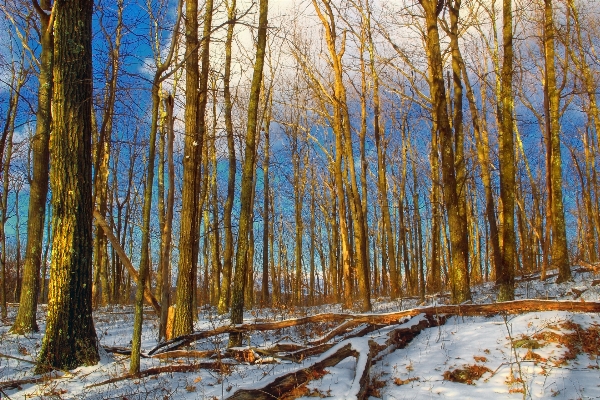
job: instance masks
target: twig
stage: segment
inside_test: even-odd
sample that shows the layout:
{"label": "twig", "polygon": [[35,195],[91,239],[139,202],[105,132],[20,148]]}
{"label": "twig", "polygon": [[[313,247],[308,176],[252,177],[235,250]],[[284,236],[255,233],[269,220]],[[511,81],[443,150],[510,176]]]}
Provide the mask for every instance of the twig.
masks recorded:
{"label": "twig", "polygon": [[113,378],[86,386],[85,389],[97,387],[130,379],[138,379],[163,373],[189,372],[193,372],[204,368],[220,370],[224,366],[229,366],[234,364],[218,362],[212,362],[208,363],[200,363],[188,365],[172,365],[161,367],[150,368],[137,374],[128,374],[119,377]]}
{"label": "twig", "polygon": [[13,359],[19,361],[25,362],[31,364],[35,365],[38,364],[34,361],[21,358],[8,355],[0,353],[0,357],[6,358],[9,359]]}

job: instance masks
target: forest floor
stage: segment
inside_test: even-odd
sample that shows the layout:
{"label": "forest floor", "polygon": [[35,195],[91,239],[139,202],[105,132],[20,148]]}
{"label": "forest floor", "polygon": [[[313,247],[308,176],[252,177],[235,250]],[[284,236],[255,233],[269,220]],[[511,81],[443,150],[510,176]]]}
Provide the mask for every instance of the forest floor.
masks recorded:
{"label": "forest floor", "polygon": [[[596,312],[572,312],[565,305],[588,305],[597,309],[600,301],[600,275],[591,268],[573,267],[574,282],[555,284],[556,276],[540,283],[538,275],[519,279],[515,298],[544,300],[525,304],[540,311],[517,313],[510,312],[471,312],[465,311],[432,313],[431,309],[442,308],[447,297],[431,297],[421,306],[415,298],[392,301],[377,298],[371,314],[343,314],[339,305],[302,309],[256,309],[247,313],[245,323],[262,329],[252,329],[245,333],[246,347],[227,351],[227,335],[209,332],[229,324],[212,309],[202,309],[194,329],[205,334],[186,340],[172,341],[169,346],[157,348],[158,320],[149,308],[144,322],[142,376],[128,377],[129,359],[126,353],[131,340],[134,310],[128,306],[114,306],[98,310],[94,317],[101,348],[101,361],[97,365],[36,377],[32,372],[45,327],[45,307],[41,306],[38,313],[41,333],[24,336],[11,335],[8,331],[16,313],[16,305],[11,305],[9,319],[0,323],[0,399],[48,398],[67,399],[258,399],[262,398],[407,399],[449,398],[468,399],[550,398],[567,399],[600,398],[600,315]],[[493,305],[496,295],[492,283],[473,287],[474,304]],[[560,311],[541,311],[558,302]],[[398,311],[416,309],[398,319]],[[516,301],[515,309],[526,303]],[[321,319],[318,314],[333,313]]]}

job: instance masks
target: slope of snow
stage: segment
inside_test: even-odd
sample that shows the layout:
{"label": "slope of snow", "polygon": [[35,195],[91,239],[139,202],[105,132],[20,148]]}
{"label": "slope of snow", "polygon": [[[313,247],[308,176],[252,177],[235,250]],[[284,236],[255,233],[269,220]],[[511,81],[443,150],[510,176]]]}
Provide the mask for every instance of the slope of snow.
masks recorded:
{"label": "slope of snow", "polygon": [[[600,398],[600,364],[594,351],[581,349],[583,342],[593,340],[595,332],[600,331],[600,317],[595,314],[576,314],[568,312],[535,312],[516,316],[470,317],[451,317],[441,326],[423,330],[406,348],[393,351],[374,363],[370,370],[371,385],[370,398],[399,399],[455,398],[459,399],[556,398],[563,399],[586,398]],[[9,320],[0,322],[0,390],[0,398],[129,399],[216,399],[226,398],[240,388],[260,388],[284,374],[301,369],[332,354],[340,345],[335,346],[325,353],[296,363],[285,360],[274,359],[275,363],[250,364],[227,359],[236,365],[230,371],[220,372],[203,369],[186,373],[166,373],[139,379],[128,379],[95,387],[91,386],[128,373],[129,357],[103,352],[98,365],[53,374],[45,382],[23,383],[13,388],[2,388],[7,381],[34,379],[32,371],[44,330],[45,307],[40,307],[38,316],[41,332],[25,336],[12,335],[8,331],[16,313],[16,305],[9,305]],[[400,326],[396,324],[348,341],[361,356],[348,358],[326,370],[326,374],[308,383],[303,395],[342,399],[354,399],[361,389],[359,379],[366,365],[370,339],[383,345],[389,331]],[[536,279],[519,282],[516,292],[518,299],[528,298],[600,301],[600,287],[594,285],[595,274],[574,268],[575,281],[558,285],[553,283],[555,276],[543,283]],[[95,322],[100,344],[107,347],[130,347],[133,319],[131,307],[115,306],[96,311]],[[297,327],[271,332],[254,332],[246,341],[254,347],[283,343],[305,344],[308,336],[314,339],[325,334],[314,327]],[[382,313],[417,307],[418,299],[379,301],[374,304],[374,313]],[[148,351],[156,345],[157,321],[149,311],[143,329],[143,350]],[[219,316],[212,310],[203,310],[196,325],[197,330],[209,330],[227,323],[227,319]],[[484,372],[479,379],[473,379],[469,384],[449,381],[443,377],[464,367]],[[280,320],[295,317],[281,310],[256,310],[246,315],[248,323],[259,319]],[[225,349],[228,337],[222,335],[194,343],[191,349],[200,350]],[[496,300],[493,283],[474,288],[474,303],[490,303]],[[199,359],[178,359],[167,362],[152,358],[143,358],[141,370],[172,364],[194,364]],[[339,304],[303,310],[310,315],[323,312],[340,312]],[[421,317],[416,317],[403,324],[408,327],[419,322]],[[427,304],[442,303],[443,298],[428,298]]]}

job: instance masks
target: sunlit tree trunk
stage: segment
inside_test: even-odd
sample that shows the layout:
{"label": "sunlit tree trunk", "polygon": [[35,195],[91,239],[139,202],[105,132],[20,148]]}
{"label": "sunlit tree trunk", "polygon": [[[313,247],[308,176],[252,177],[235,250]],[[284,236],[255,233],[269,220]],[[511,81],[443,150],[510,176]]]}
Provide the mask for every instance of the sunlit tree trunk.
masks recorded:
{"label": "sunlit tree trunk", "polygon": [[469,105],[473,127],[477,154],[481,175],[485,198],[485,212],[490,232],[489,238],[491,250],[491,254],[490,261],[492,270],[496,271],[501,262],[501,256],[498,233],[498,229],[492,184],[490,167],[489,146],[488,133],[484,123],[482,122],[468,74],[465,66],[463,62],[462,71],[463,80],[465,84],[466,95]]}
{"label": "sunlit tree trunk", "polygon": [[[321,0],[323,11],[317,2],[317,0],[313,0],[313,5],[324,28],[326,41],[333,70],[334,81],[333,88],[333,108],[334,114],[332,127],[336,137],[335,142],[336,153],[335,170],[337,191],[340,211],[344,210],[345,206],[343,196],[343,183],[341,169],[342,158],[338,159],[342,154],[345,162],[345,169],[347,173],[349,208],[354,234],[354,252],[356,256],[356,270],[359,292],[360,308],[362,312],[371,310],[369,275],[369,269],[366,261],[367,235],[365,228],[365,223],[355,169],[351,132],[345,86],[343,80],[344,70],[343,72],[342,58],[345,52],[345,34],[340,39],[337,35],[335,20],[330,0]],[[350,244],[348,237],[346,252],[342,246],[345,274],[346,266],[351,270],[352,257],[349,251]],[[344,242],[345,231],[350,231],[341,225],[342,242]],[[340,220],[343,224],[345,218],[340,214]],[[341,39],[341,44],[339,50],[337,41]],[[350,305],[351,301],[346,300],[346,306]],[[345,298],[351,297],[346,294]]]}
{"label": "sunlit tree trunk", "polygon": [[468,242],[468,230],[465,218],[461,216],[460,208],[459,191],[455,167],[456,163],[452,129],[450,124],[443,73],[443,63],[440,44],[437,18],[441,9],[436,1],[430,0],[419,0],[425,13],[426,27],[427,31],[426,40],[427,52],[431,74],[430,89],[435,121],[438,127],[440,142],[444,201],[448,217],[449,234],[451,243],[451,302],[460,303],[471,299],[468,269],[469,265]]}
{"label": "sunlit tree trunk", "polygon": [[234,244],[232,226],[232,213],[235,191],[236,161],[233,124],[232,119],[232,105],[230,81],[231,73],[232,52],[233,34],[235,25],[233,21],[236,15],[236,0],[231,0],[231,3],[227,2],[228,18],[230,22],[227,29],[227,33],[225,45],[225,60],[223,84],[224,86],[224,116],[227,140],[228,156],[228,169],[227,196],[224,207],[223,214],[223,218],[225,241],[223,260],[223,275],[222,288],[218,306],[218,312],[222,314],[229,310],[230,300],[230,292],[233,263],[233,250]]}
{"label": "sunlit tree trunk", "polygon": [[[196,314],[194,307],[195,301],[195,286],[199,246],[199,227],[201,216],[201,188],[202,184],[201,173],[203,145],[205,130],[205,117],[209,70],[210,40],[213,12],[213,0],[208,0],[205,5],[204,23],[201,47],[201,60],[198,59],[198,23],[195,17],[198,13],[198,0],[187,0],[186,5],[186,80],[185,135],[183,169],[183,183],[179,249],[179,269],[176,294],[176,308],[173,329],[174,336],[191,333],[193,329],[193,321]],[[198,61],[201,61],[202,75],[198,73]]]}
{"label": "sunlit tree trunk", "polygon": [[94,365],[99,359],[97,338],[92,316],[92,211],[93,207],[92,188],[91,138],[92,132],[91,120],[93,91],[92,86],[92,24],[93,2],[89,0],[66,1],[60,0],[54,4],[55,32],[54,48],[53,133],[50,140],[51,158],[50,184],[52,190],[53,224],[53,239],[48,311],[46,330],[35,371],[39,373],[54,369],[72,369],[82,365]]}
{"label": "sunlit tree trunk", "polygon": [[[51,10],[50,2],[43,2],[44,9],[37,6],[36,10],[40,19],[40,39],[41,43],[40,66],[38,81],[38,109],[36,115],[36,132],[31,144],[33,161],[33,176],[30,187],[27,227],[27,240],[22,288],[17,316],[11,329],[12,333],[21,334],[38,331],[36,315],[40,282],[40,268],[42,252],[45,215],[48,187],[49,165],[49,144],[51,125],[51,103],[53,83],[53,30],[50,24],[50,15],[46,12]],[[42,283],[46,276],[42,276]],[[34,6],[38,3],[34,2]]]}
{"label": "sunlit tree trunk", "polygon": [[[107,36],[110,51],[108,73],[109,78],[106,87],[107,94],[105,99],[102,120],[102,124],[98,133],[98,140],[95,144],[94,185],[94,194],[95,206],[102,216],[106,217],[108,196],[108,179],[110,151],[115,103],[120,64],[120,53],[123,23],[123,0],[117,0],[117,24],[114,45]],[[94,305],[101,306],[108,304],[110,297],[108,281],[107,258],[107,239],[103,229],[96,225],[96,234],[94,238],[94,265],[95,275],[94,284],[92,288]]]}
{"label": "sunlit tree trunk", "polygon": [[565,216],[562,189],[562,163],[560,139],[560,122],[559,118],[560,94],[556,83],[555,50],[555,31],[553,17],[553,0],[544,0],[544,52],[546,73],[545,88],[547,93],[549,122],[547,128],[547,139],[549,143],[547,156],[549,160],[550,174],[549,173],[551,192],[552,238],[551,256],[553,266],[559,269],[558,283],[564,282],[571,279],[571,274],[567,244]]}
{"label": "sunlit tree trunk", "polygon": [[[243,322],[245,284],[248,267],[248,237],[252,222],[251,217],[253,205],[251,201],[254,184],[254,173],[256,150],[256,140],[258,124],[258,110],[262,83],[264,63],[266,49],[268,16],[268,0],[259,0],[259,23],[257,41],[256,56],[250,93],[246,134],[244,159],[241,184],[239,228],[233,291],[232,292],[231,315],[231,324],[239,324]],[[229,347],[241,346],[242,337],[240,333],[231,333],[229,339]]]}
{"label": "sunlit tree trunk", "polygon": [[498,287],[498,301],[509,301],[514,300],[514,288],[515,262],[517,258],[514,213],[515,215],[515,152],[513,126],[513,98],[512,89],[513,67],[513,35],[512,12],[512,0],[503,0],[503,57],[501,83],[501,113],[499,117],[499,155],[500,177],[500,196],[502,203],[502,218],[503,224],[502,235],[501,262],[497,269],[496,280]]}
{"label": "sunlit tree trunk", "polygon": [[[384,129],[381,122],[380,80],[379,75],[375,63],[376,58],[375,47],[372,35],[371,20],[371,8],[368,0],[367,0],[363,14],[367,39],[367,47],[369,55],[369,64],[372,81],[373,121],[373,132],[375,141],[377,156],[377,183],[381,208],[383,230],[382,237],[383,237],[382,246],[386,245],[385,257],[385,263],[388,267],[390,272],[390,295],[392,299],[397,298],[401,293],[395,247],[393,241],[392,225],[389,208],[388,193],[388,184],[387,179]],[[386,285],[383,286],[387,290]]]}
{"label": "sunlit tree trunk", "polygon": [[[154,78],[151,92],[152,100],[152,112],[149,139],[149,146],[147,164],[146,179],[144,191],[142,214],[142,231],[139,272],[135,300],[134,324],[133,329],[130,368],[130,373],[135,374],[139,373],[140,369],[141,338],[143,319],[143,309],[144,293],[149,275],[151,261],[150,256],[150,214],[152,205],[154,181],[156,140],[158,129],[158,124],[160,100],[160,85],[163,73],[165,73],[171,62],[174,53],[178,35],[174,34],[172,40],[170,50],[165,62],[162,63],[157,60],[157,68]],[[181,15],[178,10],[178,14],[177,22],[175,26],[177,32]],[[179,10],[181,10],[182,3],[180,1]]]}

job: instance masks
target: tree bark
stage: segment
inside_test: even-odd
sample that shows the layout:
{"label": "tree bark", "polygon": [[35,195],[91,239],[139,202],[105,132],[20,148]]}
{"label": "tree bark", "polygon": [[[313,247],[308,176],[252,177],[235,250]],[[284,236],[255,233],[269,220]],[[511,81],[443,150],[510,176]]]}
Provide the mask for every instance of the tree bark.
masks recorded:
{"label": "tree bark", "polygon": [[207,99],[207,86],[209,71],[210,34],[212,25],[213,7],[213,0],[206,1],[205,9],[201,59],[203,76],[199,77],[198,64],[198,21],[195,17],[198,13],[198,0],[188,0],[186,4],[186,16],[195,16],[186,18],[186,94],[185,117],[185,142],[184,147],[182,204],[179,249],[179,272],[177,281],[175,318],[174,323],[174,335],[189,333],[193,330],[195,285],[199,247],[199,227],[201,216],[201,179],[202,151],[205,129],[205,111]]}
{"label": "tree bark", "polygon": [[235,193],[236,159],[234,137],[234,132],[232,118],[232,104],[230,83],[231,71],[232,51],[233,35],[235,24],[233,21],[236,15],[236,0],[231,0],[231,3],[227,3],[228,19],[233,22],[228,25],[225,46],[225,60],[223,84],[224,86],[224,112],[226,133],[227,137],[228,159],[229,164],[228,169],[227,194],[223,212],[225,241],[223,260],[223,277],[221,294],[219,300],[218,311],[221,315],[229,310],[231,281],[233,266],[233,251],[234,245],[232,225],[232,212]]}
{"label": "tree bark", "polygon": [[50,183],[53,195],[52,201],[53,251],[46,332],[38,358],[36,373],[41,373],[53,369],[72,369],[82,365],[93,365],[99,361],[97,338],[92,316],[92,209],[91,120],[93,91],[92,86],[92,24],[93,2],[89,0],[57,0],[53,12],[55,18],[53,115],[53,134],[50,139],[51,159]]}
{"label": "tree bark", "polygon": [[500,263],[497,269],[496,280],[498,287],[498,301],[509,301],[514,299],[514,288],[515,262],[517,258],[514,214],[515,210],[515,152],[513,127],[514,123],[513,112],[512,80],[513,76],[513,45],[512,0],[503,0],[503,56],[501,86],[501,107],[499,135],[500,196],[502,203],[502,243]]}
{"label": "tree bark", "polygon": [[434,119],[438,129],[440,141],[444,201],[448,215],[448,222],[451,245],[451,302],[460,303],[471,299],[469,276],[468,232],[466,220],[461,214],[460,209],[459,191],[455,166],[456,162],[452,129],[450,125],[443,72],[443,63],[440,45],[438,24],[437,20],[440,10],[437,1],[429,0],[418,0],[424,9],[427,28],[426,41],[427,52],[431,74],[430,88],[432,105],[434,110]]}
{"label": "tree bark", "polygon": [[572,279],[571,274],[567,244],[565,216],[562,189],[562,159],[561,155],[559,110],[560,104],[560,93],[556,83],[555,50],[555,31],[553,19],[553,0],[544,0],[544,50],[546,73],[545,85],[547,90],[549,123],[547,129],[550,153],[548,154],[550,171],[550,182],[552,199],[551,203],[552,227],[552,245],[551,249],[552,263],[559,271],[557,283],[565,282]]}
{"label": "tree bark", "polygon": [[[250,218],[253,205],[251,201],[254,183],[254,171],[256,152],[256,141],[258,122],[258,110],[262,83],[264,63],[266,48],[268,21],[268,0],[259,0],[259,22],[256,53],[249,103],[245,145],[245,157],[242,169],[242,185],[240,197],[240,211],[238,241],[231,309],[231,324],[241,324],[243,319],[245,282],[248,268],[248,237],[252,222]],[[236,347],[241,345],[242,335],[233,332],[229,338],[229,347]]]}

